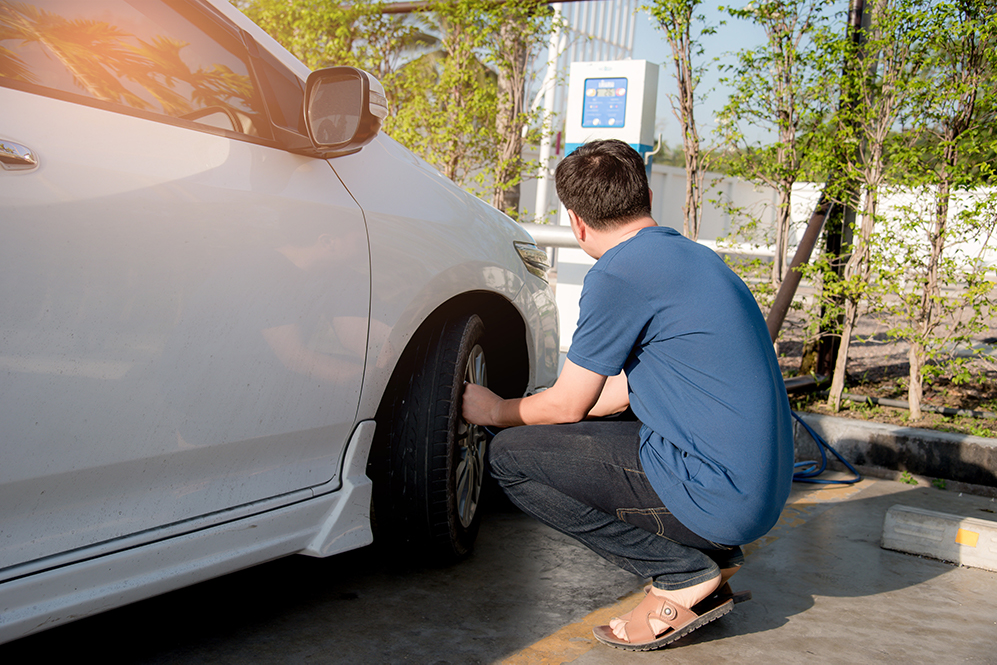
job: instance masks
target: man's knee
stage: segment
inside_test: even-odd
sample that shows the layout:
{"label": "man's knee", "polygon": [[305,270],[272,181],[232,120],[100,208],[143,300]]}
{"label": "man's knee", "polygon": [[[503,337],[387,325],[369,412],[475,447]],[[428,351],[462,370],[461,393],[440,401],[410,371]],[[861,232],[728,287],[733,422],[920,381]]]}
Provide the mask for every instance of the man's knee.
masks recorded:
{"label": "man's knee", "polygon": [[514,465],[511,464],[510,453],[510,444],[515,437],[511,435],[515,429],[507,429],[498,433],[492,440],[489,445],[488,453],[489,469],[491,474],[500,484],[516,475],[513,471]]}
{"label": "man's knee", "polygon": [[527,476],[523,467],[524,460],[529,457],[529,452],[535,444],[534,427],[524,426],[505,429],[497,434],[490,443],[488,455],[491,475],[503,485],[520,481]]}

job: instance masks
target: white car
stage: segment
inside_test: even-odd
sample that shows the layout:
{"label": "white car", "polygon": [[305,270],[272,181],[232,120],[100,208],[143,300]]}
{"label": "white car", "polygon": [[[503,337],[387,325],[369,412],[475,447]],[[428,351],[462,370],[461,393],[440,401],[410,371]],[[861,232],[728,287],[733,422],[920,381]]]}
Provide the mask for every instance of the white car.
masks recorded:
{"label": "white car", "polygon": [[387,108],[379,82],[357,69],[335,68],[312,73],[224,0],[0,0],[0,642],[294,552],[321,557],[372,543],[373,533],[451,560],[467,552],[475,538],[487,434],[460,421],[459,402],[464,380],[484,382],[506,396],[523,395],[554,383],[558,363],[557,314],[546,280],[545,256],[515,223],[460,189],[378,130]]}

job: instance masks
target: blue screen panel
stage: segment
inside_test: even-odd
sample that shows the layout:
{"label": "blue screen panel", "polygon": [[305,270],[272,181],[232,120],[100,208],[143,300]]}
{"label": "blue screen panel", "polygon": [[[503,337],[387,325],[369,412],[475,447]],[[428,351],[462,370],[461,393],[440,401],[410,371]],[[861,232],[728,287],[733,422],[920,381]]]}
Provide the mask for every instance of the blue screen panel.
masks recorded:
{"label": "blue screen panel", "polygon": [[582,127],[587,128],[623,127],[625,123],[627,84],[627,78],[598,78],[585,80],[584,91],[585,97],[582,115]]}

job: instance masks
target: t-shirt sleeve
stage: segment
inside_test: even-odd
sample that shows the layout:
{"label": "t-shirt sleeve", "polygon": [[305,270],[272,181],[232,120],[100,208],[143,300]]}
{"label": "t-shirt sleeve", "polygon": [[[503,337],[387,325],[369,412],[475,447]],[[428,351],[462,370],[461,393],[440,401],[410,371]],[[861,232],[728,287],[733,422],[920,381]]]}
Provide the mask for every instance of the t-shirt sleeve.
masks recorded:
{"label": "t-shirt sleeve", "polygon": [[568,358],[576,365],[605,376],[614,376],[622,370],[633,348],[650,319],[650,309],[645,299],[626,281],[598,270],[590,270],[585,278],[579,304],[579,320],[571,342]]}

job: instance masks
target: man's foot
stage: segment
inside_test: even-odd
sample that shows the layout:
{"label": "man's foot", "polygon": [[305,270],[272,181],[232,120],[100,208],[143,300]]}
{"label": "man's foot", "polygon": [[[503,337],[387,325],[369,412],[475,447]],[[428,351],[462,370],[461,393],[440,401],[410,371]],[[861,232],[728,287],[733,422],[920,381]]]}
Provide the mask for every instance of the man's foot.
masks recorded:
{"label": "man's foot", "polygon": [[745,602],[752,599],[751,592],[747,590],[737,592],[733,592],[727,581],[742,567],[738,565],[725,569],[721,569],[721,582],[714,594],[723,598],[732,597],[735,604]]}
{"label": "man's foot", "polygon": [[[676,640],[703,625],[727,613],[733,608],[733,598],[713,593],[720,584],[720,576],[705,583],[677,591],[665,591],[653,587],[633,611],[605,626],[596,627],[593,631],[596,638],[608,645],[629,650],[650,650],[660,648]],[[688,608],[695,605],[695,611]]]}
{"label": "man's foot", "polygon": [[720,573],[721,577],[720,580],[720,585],[727,583],[732,576],[740,570],[741,564],[724,569],[721,569]]}
{"label": "man's foot", "polygon": [[[682,589],[670,591],[659,589],[650,584],[644,591],[649,595],[653,594],[670,601],[681,607],[690,608],[709,596],[720,586],[722,577],[717,577],[702,583]],[[633,611],[611,620],[610,625],[615,635],[620,639],[627,640],[626,625],[633,615]],[[657,619],[652,619],[651,627],[658,632],[664,630],[665,624]]]}

